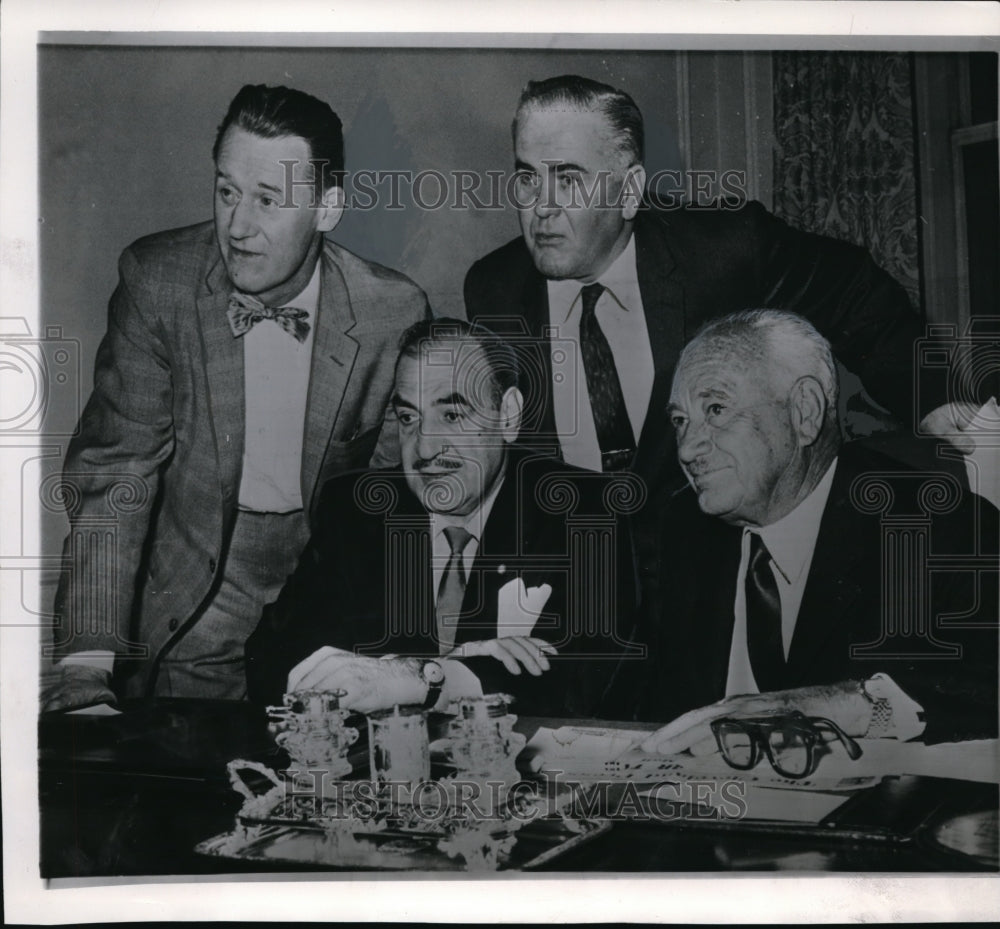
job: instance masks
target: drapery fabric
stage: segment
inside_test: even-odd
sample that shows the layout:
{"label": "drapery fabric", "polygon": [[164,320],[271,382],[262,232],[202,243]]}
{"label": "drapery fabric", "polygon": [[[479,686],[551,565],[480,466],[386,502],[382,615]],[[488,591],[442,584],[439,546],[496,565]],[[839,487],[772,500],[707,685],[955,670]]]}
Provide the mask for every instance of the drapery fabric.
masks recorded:
{"label": "drapery fabric", "polygon": [[774,157],[774,212],[798,228],[847,240],[868,248],[878,263],[904,286],[915,308],[920,306],[917,218],[917,167],[915,159],[912,74],[909,55],[884,53],[825,53],[784,51],[773,55],[775,148]]}

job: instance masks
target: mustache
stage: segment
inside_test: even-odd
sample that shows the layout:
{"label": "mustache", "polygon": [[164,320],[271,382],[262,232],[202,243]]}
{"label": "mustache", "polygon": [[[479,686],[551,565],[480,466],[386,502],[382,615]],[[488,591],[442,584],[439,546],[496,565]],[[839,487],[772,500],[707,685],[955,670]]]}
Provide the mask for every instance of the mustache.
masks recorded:
{"label": "mustache", "polygon": [[450,458],[446,456],[435,456],[434,458],[428,459],[416,458],[413,463],[413,470],[418,471],[426,470],[432,467],[445,470],[458,470],[463,466],[464,460],[457,458]]}

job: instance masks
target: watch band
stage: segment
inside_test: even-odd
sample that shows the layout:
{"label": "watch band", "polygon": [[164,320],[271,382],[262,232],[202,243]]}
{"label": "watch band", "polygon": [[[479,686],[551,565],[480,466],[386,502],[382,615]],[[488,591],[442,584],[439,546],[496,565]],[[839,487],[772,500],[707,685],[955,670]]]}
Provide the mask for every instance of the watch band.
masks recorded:
{"label": "watch band", "polygon": [[892,705],[879,686],[878,677],[859,682],[859,690],[871,706],[871,716],[869,724],[863,737],[868,738],[878,738],[888,736],[893,730],[893,714]]}
{"label": "watch band", "polygon": [[432,659],[421,661],[420,676],[428,688],[425,699],[421,709],[428,710],[434,707],[439,700],[445,679],[444,672],[439,662]]}

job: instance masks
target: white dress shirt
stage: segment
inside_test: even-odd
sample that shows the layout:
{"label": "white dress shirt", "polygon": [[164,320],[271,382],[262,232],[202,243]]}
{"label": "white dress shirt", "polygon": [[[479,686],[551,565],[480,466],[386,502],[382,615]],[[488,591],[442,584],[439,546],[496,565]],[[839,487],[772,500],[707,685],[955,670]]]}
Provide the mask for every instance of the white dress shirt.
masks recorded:
{"label": "white dress shirt", "polygon": [[[601,454],[590,404],[582,358],[579,348],[582,286],[578,280],[547,281],[552,371],[552,393],[556,427],[565,462],[597,472],[602,470]],[[654,364],[636,271],[635,239],[633,235],[622,253],[598,280],[605,288],[595,307],[595,316],[612,352],[634,436],[638,440],[647,411],[654,378]]]}
{"label": "white dress shirt", "polygon": [[[770,568],[777,584],[781,606],[783,650],[787,660],[814,553],[821,521],[828,499],[837,463],[835,458],[817,486],[796,508],[776,523],[754,530],[744,528],[734,607],[735,618],[726,688],[726,697],[760,692],[752,673],[747,643],[745,582],[749,560],[750,534],[755,531],[761,536],[771,556]],[[903,740],[917,737],[924,729],[921,706],[910,698],[887,674],[879,672],[867,679],[868,690],[887,700],[892,712],[887,731],[878,732],[880,736]]]}
{"label": "white dress shirt", "polygon": [[[461,527],[471,535],[462,552],[462,558],[465,576],[468,581],[471,568],[477,554],[484,528],[503,482],[505,476],[501,474],[494,486],[488,493],[480,505],[471,513],[465,516],[431,513],[432,567],[433,588],[436,598],[444,572],[452,553],[450,544],[444,531],[447,527]],[[440,653],[444,654],[453,648],[456,625],[443,626],[439,618],[436,632],[440,646]]]}
{"label": "white dress shirt", "polygon": [[741,558],[738,572],[734,607],[735,619],[725,696],[760,692],[751,669],[747,643],[745,582],[749,559],[750,535],[754,531],[761,536],[771,556],[770,567],[776,581],[781,604],[783,648],[787,659],[818,536],[820,523],[829,495],[837,463],[835,459],[811,493],[793,510],[775,523],[755,530],[745,528],[743,532]]}
{"label": "white dress shirt", "polygon": [[311,280],[299,295],[283,304],[308,311],[309,332],[301,343],[274,320],[265,319],[258,322],[243,336],[245,392],[245,440],[239,502],[241,508],[260,512],[287,513],[302,509],[301,465],[312,350],[319,302],[321,262],[317,261]]}
{"label": "white dress shirt", "polygon": [[[242,336],[244,344],[245,411],[245,442],[242,475],[238,500],[241,508],[264,512],[284,513],[302,509],[301,462],[313,340],[319,303],[321,262],[317,261],[313,275],[302,292],[282,306],[295,306],[308,312],[309,333],[301,344],[272,320],[261,320]],[[105,649],[72,653],[59,663],[82,664],[112,673],[115,654]]]}

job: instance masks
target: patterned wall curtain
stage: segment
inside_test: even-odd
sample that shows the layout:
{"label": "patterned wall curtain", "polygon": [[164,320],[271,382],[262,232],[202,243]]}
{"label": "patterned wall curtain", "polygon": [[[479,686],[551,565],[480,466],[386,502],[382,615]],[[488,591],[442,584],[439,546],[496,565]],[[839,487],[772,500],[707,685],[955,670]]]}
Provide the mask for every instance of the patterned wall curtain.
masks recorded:
{"label": "patterned wall curtain", "polygon": [[912,87],[910,61],[905,54],[856,53],[776,52],[774,56],[774,120],[775,126],[774,211],[796,227],[865,245],[877,262],[905,287],[915,308],[920,306]]}

